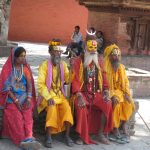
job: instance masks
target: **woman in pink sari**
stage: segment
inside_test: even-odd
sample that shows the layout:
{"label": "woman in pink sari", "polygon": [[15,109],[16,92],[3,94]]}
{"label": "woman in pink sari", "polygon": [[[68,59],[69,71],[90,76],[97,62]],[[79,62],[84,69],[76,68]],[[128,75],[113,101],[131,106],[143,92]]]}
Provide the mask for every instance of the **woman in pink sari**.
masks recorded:
{"label": "woman in pink sari", "polygon": [[33,139],[32,134],[33,120],[32,116],[33,114],[33,110],[36,103],[35,102],[36,95],[35,94],[34,82],[32,74],[29,66],[26,61],[26,50],[22,47],[18,47],[14,50],[12,50],[11,54],[8,58],[2,69],[0,76],[0,106],[4,108],[3,121],[2,129],[1,133],[3,137],[7,137],[11,139],[13,142],[15,144],[26,150],[29,148],[36,149],[40,148],[40,143],[39,143]]}

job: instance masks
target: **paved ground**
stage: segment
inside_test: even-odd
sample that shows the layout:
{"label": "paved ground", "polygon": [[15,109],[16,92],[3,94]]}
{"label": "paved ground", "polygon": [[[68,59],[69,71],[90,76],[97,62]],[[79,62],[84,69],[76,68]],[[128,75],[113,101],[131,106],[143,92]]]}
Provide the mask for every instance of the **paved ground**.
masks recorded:
{"label": "paved ground", "polygon": [[[73,148],[70,148],[64,145],[64,143],[55,140],[53,146],[55,147],[52,149],[57,150],[63,150],[67,149],[77,150],[95,150],[99,149],[104,150],[150,150],[150,132],[146,127],[139,115],[137,113],[136,118],[136,124],[135,128],[136,132],[134,136],[132,138],[131,136],[131,141],[129,144],[121,145],[113,143],[110,145],[105,145],[101,144],[97,145],[86,145],[80,146],[76,145],[75,144]],[[27,59],[30,64],[34,75],[35,82],[36,84],[37,77],[37,73],[39,64],[44,60],[48,58],[49,58],[47,46],[45,45],[39,44],[39,45],[23,43],[19,43],[19,45],[24,46],[27,50]],[[140,107],[139,112],[142,116],[150,128],[150,102],[149,98],[141,99],[136,98],[135,100],[139,101]],[[11,143],[11,141],[5,139],[1,139],[0,142],[0,150],[18,150],[18,148]],[[7,58],[3,57],[1,58],[0,59],[0,72],[2,67],[2,66],[5,62]],[[41,150],[46,150],[48,149],[43,147]]]}

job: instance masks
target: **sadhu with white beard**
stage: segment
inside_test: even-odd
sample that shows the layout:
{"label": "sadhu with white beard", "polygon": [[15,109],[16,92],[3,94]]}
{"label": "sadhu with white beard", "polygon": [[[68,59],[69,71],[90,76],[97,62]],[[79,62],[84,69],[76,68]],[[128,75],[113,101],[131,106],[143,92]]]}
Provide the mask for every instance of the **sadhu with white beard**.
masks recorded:
{"label": "sadhu with white beard", "polygon": [[109,142],[107,138],[106,137],[107,133],[112,129],[112,106],[111,102],[109,98],[108,90],[108,86],[106,80],[105,71],[104,73],[102,61],[98,58],[97,49],[97,43],[95,39],[91,39],[86,42],[86,47],[84,56],[79,57],[74,59],[73,65],[74,77],[72,83],[72,91],[75,96],[75,100],[74,103],[75,107],[76,123],[76,131],[79,135],[80,138],[75,142],[78,144],[84,144],[82,143],[90,144],[94,144],[95,142],[91,139],[89,135],[92,133],[93,134],[97,134],[100,142],[104,143],[105,144],[109,144]]}
{"label": "sadhu with white beard", "polygon": [[124,134],[127,135],[126,126],[125,128],[126,123],[129,119],[134,109],[134,105],[130,91],[129,86],[129,81],[126,74],[125,66],[120,62],[121,60],[121,52],[118,46],[114,44],[112,44],[105,49],[104,54],[104,67],[106,72],[107,78],[108,83],[110,92],[110,96],[112,100],[113,108],[113,123],[114,133],[116,136],[120,135],[118,128],[120,127],[120,123],[122,122]]}

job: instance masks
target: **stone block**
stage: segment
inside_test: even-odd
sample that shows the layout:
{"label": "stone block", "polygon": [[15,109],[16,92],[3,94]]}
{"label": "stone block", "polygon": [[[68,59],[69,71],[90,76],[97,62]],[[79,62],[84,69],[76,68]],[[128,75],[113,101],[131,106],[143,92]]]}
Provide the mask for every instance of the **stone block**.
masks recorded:
{"label": "stone block", "polygon": [[12,48],[11,46],[0,46],[0,57],[8,57]]}

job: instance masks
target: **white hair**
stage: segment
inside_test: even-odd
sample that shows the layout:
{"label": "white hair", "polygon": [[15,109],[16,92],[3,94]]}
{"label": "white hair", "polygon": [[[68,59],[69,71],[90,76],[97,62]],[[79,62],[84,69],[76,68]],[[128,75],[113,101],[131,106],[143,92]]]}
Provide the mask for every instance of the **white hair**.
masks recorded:
{"label": "white hair", "polygon": [[96,68],[100,68],[98,60],[98,53],[97,52],[93,53],[91,53],[87,51],[85,51],[84,58],[84,68],[86,68],[93,60],[94,64],[98,67]]}

